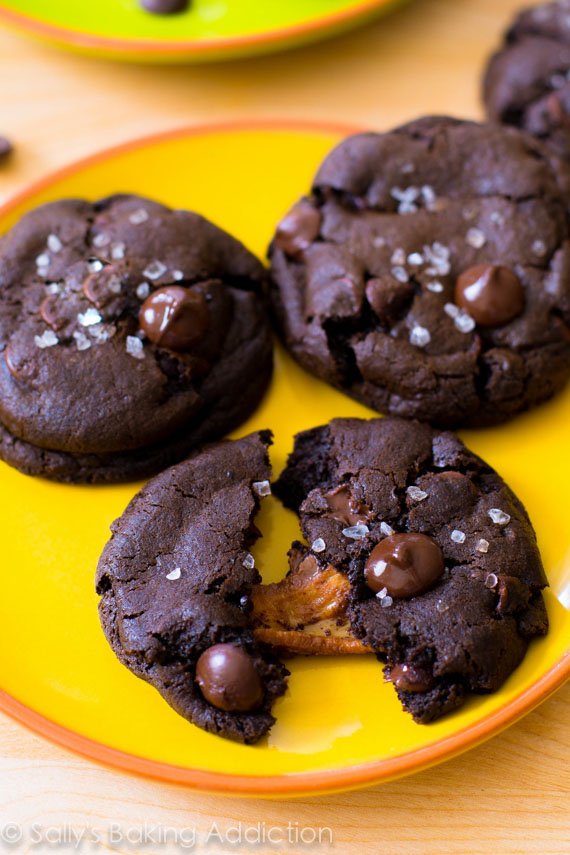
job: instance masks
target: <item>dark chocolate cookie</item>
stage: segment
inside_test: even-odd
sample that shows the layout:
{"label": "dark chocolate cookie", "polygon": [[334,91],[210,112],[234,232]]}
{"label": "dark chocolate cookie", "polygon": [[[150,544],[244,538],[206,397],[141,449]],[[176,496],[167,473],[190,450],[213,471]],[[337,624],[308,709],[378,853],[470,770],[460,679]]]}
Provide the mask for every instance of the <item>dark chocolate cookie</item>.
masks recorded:
{"label": "dark chocolate cookie", "polygon": [[134,196],[117,195],[93,204],[82,200],[58,201],[30,212],[0,241],[0,457],[23,471],[67,481],[114,481],[148,475],[183,457],[199,443],[222,435],[243,421],[256,406],[268,385],[272,368],[271,334],[264,306],[264,268],[242,244],[197,214],[171,210],[157,203]]}
{"label": "dark chocolate cookie", "polygon": [[541,590],[547,584],[532,527],[524,508],[497,473],[467,449],[457,437],[415,422],[389,418],[370,421],[341,419],[297,435],[292,456],[273,490],[286,505],[300,514],[302,531],[322,569],[333,567],[347,575],[351,584],[348,614],[354,634],[377,653],[404,706],[418,722],[428,722],[461,705],[467,694],[496,691],[524,657],[530,638],[547,632],[548,622]]}
{"label": "dark chocolate cookie", "polygon": [[273,277],[272,296],[275,316],[288,349],[309,371],[379,411],[424,420],[441,427],[496,424],[553,396],[570,377],[570,245],[566,207],[556,171],[543,145],[517,129],[437,117],[422,119],[385,134],[367,133],[348,138],[327,157],[314,180],[312,195],[295,205],[279,226],[270,250]]}
{"label": "dark chocolate cookie", "polygon": [[564,177],[565,191],[570,192],[570,3],[563,0],[521,10],[506,33],[502,47],[490,59],[484,78],[483,95],[487,113],[491,119],[524,129],[545,142],[555,157],[560,161],[559,168]]}
{"label": "dark chocolate cookie", "polygon": [[250,591],[260,578],[249,550],[259,535],[253,521],[262,495],[268,491],[270,470],[267,453],[271,433],[261,432],[237,441],[213,444],[150,480],[112,527],[113,534],[100,559],[97,576],[97,590],[100,595],[100,616],[105,633],[118,658],[138,676],[151,683],[180,714],[204,730],[249,744],[264,736],[274,721],[270,711],[274,700],[284,692],[287,672],[267,647],[257,643],[252,633]]}

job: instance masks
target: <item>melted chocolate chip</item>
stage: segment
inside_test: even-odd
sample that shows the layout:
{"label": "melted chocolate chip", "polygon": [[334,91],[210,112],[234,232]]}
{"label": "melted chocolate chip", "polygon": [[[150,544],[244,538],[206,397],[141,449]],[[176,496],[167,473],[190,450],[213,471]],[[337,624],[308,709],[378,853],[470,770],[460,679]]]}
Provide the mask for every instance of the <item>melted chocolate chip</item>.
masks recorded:
{"label": "melted chocolate chip", "polygon": [[92,273],[84,280],[82,288],[83,292],[87,299],[99,309],[109,306],[111,310],[122,301],[118,299],[122,289],[122,282],[115,269],[112,265],[106,265],[102,270]]}
{"label": "melted chocolate chip", "polygon": [[321,212],[306,200],[300,200],[287,214],[278,225],[275,237],[275,245],[287,255],[294,258],[301,257],[305,251],[318,236],[321,224]]}
{"label": "melted chocolate chip", "polygon": [[196,680],[206,700],[219,709],[229,712],[247,712],[259,706],[263,699],[263,686],[252,659],[242,648],[230,643],[213,645],[203,653],[198,660],[196,668]]}
{"label": "melted chocolate chip", "polygon": [[469,268],[459,276],[455,289],[455,302],[463,309],[481,326],[495,327],[504,325],[519,315],[523,311],[525,299],[523,287],[519,279],[513,271],[503,266],[482,264]]}
{"label": "melted chocolate chip", "polygon": [[330,510],[324,516],[340,521],[350,526],[369,521],[371,517],[370,511],[364,503],[354,498],[348,485],[342,485],[325,493],[324,495]]}
{"label": "melted chocolate chip", "polygon": [[186,10],[189,4],[189,0],[139,0],[141,7],[146,11],[156,14],[169,14],[178,13]]}
{"label": "melted chocolate chip", "polygon": [[398,690],[414,693],[419,693],[428,691],[432,686],[434,681],[431,675],[425,670],[412,665],[398,664],[390,670],[390,680]]}
{"label": "melted chocolate chip", "polygon": [[162,347],[175,351],[182,352],[189,350],[204,338],[209,324],[209,314],[206,300],[200,292],[180,286],[165,286],[154,291],[144,302],[139,313],[139,324],[151,342]]}
{"label": "melted chocolate chip", "polygon": [[393,534],[380,542],[373,550],[366,561],[365,570],[365,577],[368,587],[376,593],[386,588],[389,596],[406,598],[415,596],[431,588],[444,572],[444,561],[440,547],[428,536],[416,533]]}

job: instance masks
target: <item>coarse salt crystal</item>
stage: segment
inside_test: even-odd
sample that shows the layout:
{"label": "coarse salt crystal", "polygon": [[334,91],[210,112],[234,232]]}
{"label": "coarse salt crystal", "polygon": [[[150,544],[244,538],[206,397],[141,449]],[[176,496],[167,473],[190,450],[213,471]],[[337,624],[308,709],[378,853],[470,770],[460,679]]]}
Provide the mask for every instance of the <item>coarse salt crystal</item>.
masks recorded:
{"label": "coarse salt crystal", "polygon": [[383,588],[375,594],[378,599],[382,599],[388,595],[388,592],[387,587],[383,587]]}
{"label": "coarse salt crystal", "polygon": [[113,260],[119,260],[124,258],[125,254],[125,244],[120,242],[111,244],[111,256]]}
{"label": "coarse salt crystal", "polygon": [[254,569],[255,565],[255,560],[252,554],[248,553],[244,559],[243,562],[243,566],[247,569]]}
{"label": "coarse salt crystal", "polygon": [[445,313],[450,317],[454,319],[457,318],[461,311],[459,307],[453,303],[446,303],[443,308]]}
{"label": "coarse salt crystal", "polygon": [[77,315],[77,319],[80,325],[84,327],[88,327],[97,324],[101,323],[102,317],[98,311],[94,308],[90,307],[84,313],[80,313]]}
{"label": "coarse salt crystal", "polygon": [[179,270],[173,270],[172,272],[172,276],[173,280],[178,281],[180,281],[184,279],[184,275],[183,271]]}
{"label": "coarse salt crystal", "polygon": [[51,260],[49,254],[45,253],[41,253],[43,254],[38,255],[35,261],[38,268],[42,268],[49,267]]}
{"label": "coarse salt crystal", "polygon": [[102,248],[108,245],[111,240],[110,236],[102,232],[97,234],[93,237],[92,244],[97,248]]}
{"label": "coarse salt crystal", "polygon": [[120,277],[113,275],[108,279],[107,286],[110,291],[115,294],[119,294],[122,289],[122,285]]}
{"label": "coarse salt crystal", "polygon": [[34,340],[35,343],[38,348],[42,349],[55,346],[59,343],[59,340],[55,333],[50,329],[43,331],[42,335],[35,335]]}
{"label": "coarse salt crystal", "polygon": [[476,228],[472,228],[468,230],[466,237],[466,241],[472,248],[479,249],[485,245],[486,241],[486,236],[480,229]]}
{"label": "coarse salt crystal", "polygon": [[268,480],[259,481],[253,482],[252,487],[255,493],[260,497],[265,497],[271,495],[271,486]]}
{"label": "coarse salt crystal", "polygon": [[412,500],[417,501],[423,501],[428,497],[428,493],[424,491],[416,486],[412,485],[407,488],[406,493]]}
{"label": "coarse salt crystal", "polygon": [[129,221],[133,224],[137,225],[142,223],[148,220],[149,216],[148,212],[144,208],[140,208],[135,211],[129,215]]}
{"label": "coarse salt crystal", "polygon": [[496,508],[492,508],[488,510],[488,515],[495,524],[502,525],[507,525],[511,519],[510,515],[506,513],[500,509]]}
{"label": "coarse salt crystal", "polygon": [[54,253],[58,253],[64,247],[59,237],[55,234],[50,234],[47,239],[47,246],[50,251]]}
{"label": "coarse salt crystal", "polygon": [[100,272],[104,266],[103,262],[99,259],[90,259],[88,262],[89,271],[94,272]]}
{"label": "coarse salt crystal", "polygon": [[73,337],[76,343],[78,351],[83,351],[89,349],[91,346],[91,342],[83,332],[79,331],[75,331],[73,334]]}
{"label": "coarse salt crystal", "polygon": [[428,345],[431,340],[431,335],[427,329],[419,325],[415,325],[410,332],[409,341],[414,346],[422,348]]}
{"label": "coarse salt crystal", "polygon": [[466,312],[462,311],[454,318],[454,325],[460,332],[464,333],[468,333],[474,330],[476,326],[475,320]]}
{"label": "coarse salt crystal", "polygon": [[56,295],[60,293],[61,291],[61,287],[59,283],[54,283],[47,284],[46,287],[46,292],[51,295]]}
{"label": "coarse salt crystal", "polygon": [[538,239],[533,242],[531,247],[534,254],[540,256],[544,256],[547,250],[545,242]]}
{"label": "coarse salt crystal", "polygon": [[395,266],[397,267],[393,267],[391,271],[394,278],[398,281],[403,284],[407,283],[409,280],[409,276],[404,267],[400,266]]}
{"label": "coarse salt crystal", "polygon": [[408,264],[412,266],[418,266],[422,264],[424,260],[422,255],[418,252],[413,252],[408,255],[407,260]]}
{"label": "coarse salt crystal", "polygon": [[148,264],[143,273],[144,276],[152,280],[155,280],[159,278],[167,271],[167,267],[161,262],[156,259]]}
{"label": "coarse salt crystal", "polygon": [[390,525],[383,521],[380,525],[380,530],[382,534],[386,536],[390,536],[394,534],[394,530]]}
{"label": "coarse salt crystal", "polygon": [[350,539],[360,539],[366,537],[369,532],[368,526],[364,524],[358,524],[343,529],[342,534],[346,537]]}
{"label": "coarse salt crystal", "polygon": [[145,300],[149,295],[150,291],[150,287],[148,283],[144,282],[139,284],[136,290],[136,296],[141,300]]}
{"label": "coarse salt crystal", "polygon": [[453,530],[450,536],[452,541],[460,544],[465,542],[466,536],[464,532],[459,530]]}
{"label": "coarse salt crystal", "polygon": [[489,543],[486,539],[480,538],[482,539],[479,539],[475,547],[478,552],[485,554],[488,552],[489,547]]}
{"label": "coarse salt crystal", "polygon": [[403,265],[406,260],[406,254],[403,248],[398,248],[392,253],[391,260],[391,265]]}
{"label": "coarse salt crystal", "polygon": [[486,588],[492,589],[497,585],[498,581],[498,577],[493,573],[487,575],[484,583]]}
{"label": "coarse salt crystal", "polygon": [[319,553],[323,552],[326,548],[326,544],[323,538],[316,538],[313,542],[311,547],[313,551]]}
{"label": "coarse salt crystal", "polygon": [[172,581],[173,581],[177,580],[181,578],[181,569],[182,568],[178,567],[176,568],[166,575],[166,579]]}
{"label": "coarse salt crystal", "polygon": [[387,608],[393,605],[393,598],[390,596],[386,596],[381,599],[381,607],[383,608]]}
{"label": "coarse salt crystal", "polygon": [[126,350],[128,354],[137,359],[141,360],[145,358],[143,341],[142,343],[141,339],[135,336],[126,336]]}

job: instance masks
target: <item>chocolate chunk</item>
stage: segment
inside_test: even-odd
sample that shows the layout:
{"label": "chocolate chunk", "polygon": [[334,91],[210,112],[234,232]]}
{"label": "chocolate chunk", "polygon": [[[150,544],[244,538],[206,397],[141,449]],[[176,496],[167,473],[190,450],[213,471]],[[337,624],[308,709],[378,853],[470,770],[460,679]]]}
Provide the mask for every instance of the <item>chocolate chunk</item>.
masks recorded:
{"label": "chocolate chunk", "polygon": [[325,493],[324,496],[330,509],[330,511],[324,515],[344,523],[348,526],[369,522],[370,517],[370,512],[364,503],[355,498],[347,485],[342,485]]}
{"label": "chocolate chunk", "polygon": [[380,321],[388,325],[397,319],[400,314],[407,306],[413,296],[414,290],[411,283],[400,283],[394,277],[372,277],[366,284],[366,298]]}
{"label": "chocolate chunk", "polygon": [[172,350],[180,352],[191,350],[193,346],[202,340],[208,328],[209,317],[207,304],[203,295],[198,291],[178,286],[165,286],[152,293],[145,301],[140,309],[139,320],[142,329],[153,343]]}
{"label": "chocolate chunk", "polygon": [[481,326],[496,327],[506,324],[522,313],[525,302],[523,286],[515,273],[505,266],[481,264],[469,268],[458,277],[455,290],[455,302],[462,308]]}
{"label": "chocolate chunk", "polygon": [[433,677],[425,670],[412,665],[398,664],[390,669],[389,678],[397,690],[415,693],[427,692],[433,685]]}
{"label": "chocolate chunk", "polygon": [[415,596],[431,588],[444,572],[443,555],[438,545],[428,536],[416,533],[392,534],[383,540],[375,547],[366,561],[365,570],[365,577],[368,587],[376,593],[386,588],[389,596],[407,598]]}
{"label": "chocolate chunk", "polygon": [[259,706],[263,699],[263,690],[260,678],[256,671],[252,658],[241,648],[232,644],[216,644],[204,652],[198,660],[196,668],[196,679],[205,698],[214,706],[228,712],[248,712]]}
{"label": "chocolate chunk", "polygon": [[275,242],[278,247],[289,256],[295,258],[301,256],[304,252],[318,236],[321,224],[321,212],[307,200],[301,200],[287,214],[278,225],[275,237]]}
{"label": "chocolate chunk", "polygon": [[189,5],[189,0],[139,0],[141,7],[146,11],[156,14],[172,14],[181,12],[186,10]]}

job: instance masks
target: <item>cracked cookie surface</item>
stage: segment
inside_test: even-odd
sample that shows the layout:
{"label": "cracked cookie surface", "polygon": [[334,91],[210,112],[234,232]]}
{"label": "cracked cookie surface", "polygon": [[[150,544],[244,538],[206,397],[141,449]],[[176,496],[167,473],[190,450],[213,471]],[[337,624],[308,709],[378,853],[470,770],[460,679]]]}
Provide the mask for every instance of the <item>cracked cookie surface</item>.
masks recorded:
{"label": "cracked cookie surface", "polygon": [[[109,643],[121,662],[138,676],[152,684],[177,712],[206,731],[249,744],[258,741],[273,725],[272,704],[285,690],[287,672],[268,647],[254,638],[250,596],[253,587],[261,581],[249,551],[259,534],[253,521],[259,506],[259,493],[254,485],[271,477],[267,449],[271,441],[269,432],[261,432],[233,442],[222,442],[211,445],[155,477],[135,496],[122,516],[112,526],[113,535],[102,554],[97,571],[97,590],[100,595],[100,618]],[[197,680],[197,666],[203,655],[228,645],[246,658],[261,689],[261,700],[254,698],[252,710],[228,711],[208,702]]]}
{"label": "cracked cookie surface", "polygon": [[558,174],[542,144],[516,129],[429,116],[385,134],[367,133],[348,138],[328,156],[317,173],[310,197],[298,202],[280,224],[270,248],[273,310],[286,345],[303,367],[376,410],[448,427],[499,423],[547,399],[564,387],[570,374],[570,246],[566,206]]}
{"label": "cracked cookie surface", "polygon": [[[376,652],[404,707],[421,723],[431,721],[461,705],[468,694],[496,691],[524,657],[530,638],[546,634],[548,622],[541,590],[547,585],[534,532],[523,506],[498,475],[450,432],[439,432],[426,425],[394,418],[372,420],[338,419],[298,435],[287,466],[274,487],[275,495],[300,515],[302,531],[315,558],[323,569],[330,565],[346,575],[351,584],[348,612],[353,634]],[[367,561],[375,547],[398,535],[410,533],[428,538],[441,551],[445,569],[426,591],[416,596],[390,596],[388,589],[371,589],[366,580]],[[344,513],[339,513],[339,487],[343,494]]]}
{"label": "cracked cookie surface", "polygon": [[112,481],[146,476],[185,456],[198,443],[224,435],[252,413],[268,385],[272,368],[271,332],[264,307],[264,268],[242,244],[197,214],[173,210],[137,196],[117,195],[92,204],[82,200],[65,200],[48,204],[25,215],[0,241],[0,458],[26,472],[68,481]]}
{"label": "cracked cookie surface", "polygon": [[505,34],[503,45],[490,59],[484,76],[483,97],[489,118],[524,129],[543,141],[558,160],[566,192],[570,192],[570,3],[565,0],[523,9],[515,18]]}

